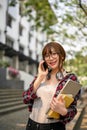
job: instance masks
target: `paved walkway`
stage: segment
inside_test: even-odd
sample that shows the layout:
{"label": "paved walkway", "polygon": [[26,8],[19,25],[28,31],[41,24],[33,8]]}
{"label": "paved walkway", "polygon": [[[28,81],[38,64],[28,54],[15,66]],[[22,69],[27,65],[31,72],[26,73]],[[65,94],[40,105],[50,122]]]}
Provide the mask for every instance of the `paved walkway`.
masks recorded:
{"label": "paved walkway", "polygon": [[81,121],[80,128],[79,130],[87,130],[87,91],[83,96],[83,100],[86,105],[85,110],[84,108],[83,116]]}
{"label": "paved walkway", "polygon": [[[0,130],[25,130],[27,121],[28,120],[29,112],[28,114],[28,109],[23,109],[25,110],[19,110],[21,111],[14,112],[10,114],[5,115],[0,117]],[[72,130],[74,125],[72,121],[71,124],[70,122],[68,127],[67,125],[67,130]],[[79,112],[77,115],[78,117]],[[83,130],[82,128],[81,130]]]}
{"label": "paved walkway", "polygon": [[84,111],[83,117],[81,122],[80,129],[78,130],[87,130],[87,105]]}
{"label": "paved walkway", "polygon": [[[25,130],[27,121],[29,116],[28,108],[25,109],[11,113],[0,117],[0,130]],[[87,106],[84,112],[84,116],[81,122],[81,128],[80,126],[79,130],[87,130]],[[73,130],[71,128],[71,123],[73,126],[73,122],[71,122],[70,127],[70,129],[69,128],[68,126],[67,129],[68,130]]]}
{"label": "paved walkway", "polygon": [[19,110],[21,111],[14,112],[10,114],[5,115],[0,117],[0,130],[25,130],[26,125],[28,118],[29,112],[28,114],[28,109],[23,109],[25,110]]}

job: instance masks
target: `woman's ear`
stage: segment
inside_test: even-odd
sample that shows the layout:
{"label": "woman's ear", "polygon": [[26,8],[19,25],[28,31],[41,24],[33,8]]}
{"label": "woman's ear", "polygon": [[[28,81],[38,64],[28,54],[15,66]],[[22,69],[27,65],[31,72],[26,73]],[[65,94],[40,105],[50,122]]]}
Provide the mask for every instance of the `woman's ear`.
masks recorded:
{"label": "woman's ear", "polygon": [[64,57],[62,57],[62,61],[64,61]]}

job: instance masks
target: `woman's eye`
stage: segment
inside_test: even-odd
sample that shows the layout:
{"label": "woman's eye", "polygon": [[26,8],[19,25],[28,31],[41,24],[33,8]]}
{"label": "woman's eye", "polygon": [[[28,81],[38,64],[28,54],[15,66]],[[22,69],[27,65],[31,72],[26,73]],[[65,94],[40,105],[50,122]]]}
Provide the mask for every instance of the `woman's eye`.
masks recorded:
{"label": "woman's eye", "polygon": [[45,55],[45,57],[49,57],[49,55]]}
{"label": "woman's eye", "polygon": [[56,55],[58,53],[54,52],[56,53],[52,53],[52,55]]}

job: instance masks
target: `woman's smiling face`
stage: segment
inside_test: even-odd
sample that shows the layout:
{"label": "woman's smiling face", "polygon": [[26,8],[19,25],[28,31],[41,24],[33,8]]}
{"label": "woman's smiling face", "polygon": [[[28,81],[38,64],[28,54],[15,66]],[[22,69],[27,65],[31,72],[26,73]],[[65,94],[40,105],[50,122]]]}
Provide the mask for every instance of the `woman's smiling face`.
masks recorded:
{"label": "woman's smiling face", "polygon": [[61,71],[63,67],[63,64],[65,60],[66,54],[64,49],[59,43],[55,42],[51,42],[47,44],[46,45],[43,49],[42,54],[43,59],[46,61],[47,65],[53,69],[58,69],[56,70]]}
{"label": "woman's smiling face", "polygon": [[48,66],[52,68],[53,69],[58,69],[59,63],[59,56],[57,52],[56,52],[54,48],[51,48],[50,52],[47,52],[44,58]]}

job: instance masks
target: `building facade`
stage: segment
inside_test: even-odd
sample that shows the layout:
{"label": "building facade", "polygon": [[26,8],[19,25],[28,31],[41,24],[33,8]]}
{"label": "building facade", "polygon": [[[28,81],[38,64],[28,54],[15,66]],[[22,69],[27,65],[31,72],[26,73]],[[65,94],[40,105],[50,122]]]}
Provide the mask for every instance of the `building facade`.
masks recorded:
{"label": "building facade", "polygon": [[42,34],[38,31],[34,30],[31,29],[31,24],[34,24],[34,21],[28,22],[27,17],[22,17],[20,11],[20,1],[17,1],[17,4],[14,6],[10,6],[9,3],[10,0],[2,0],[4,1],[0,1],[0,50],[1,62],[3,61],[8,62],[9,65],[18,70],[21,70],[32,75],[35,75],[37,72],[37,67],[39,62],[41,58],[41,51],[43,47],[43,44],[46,40],[46,34]]}

